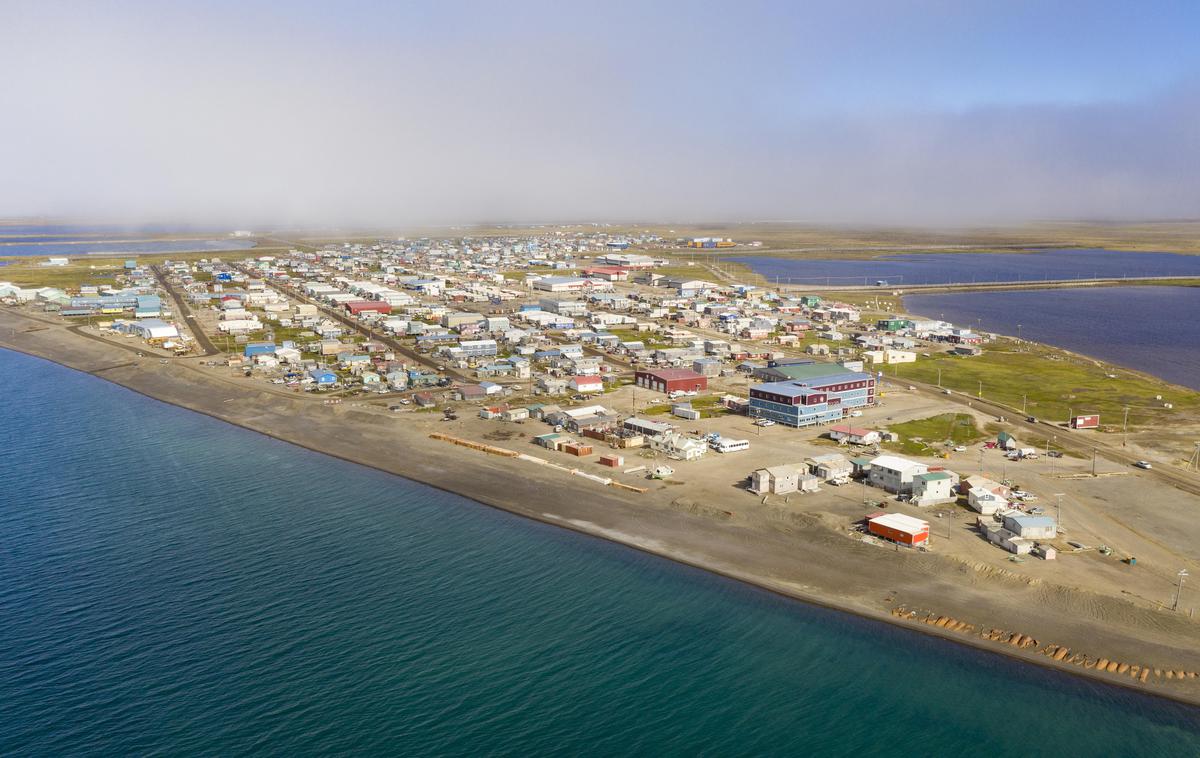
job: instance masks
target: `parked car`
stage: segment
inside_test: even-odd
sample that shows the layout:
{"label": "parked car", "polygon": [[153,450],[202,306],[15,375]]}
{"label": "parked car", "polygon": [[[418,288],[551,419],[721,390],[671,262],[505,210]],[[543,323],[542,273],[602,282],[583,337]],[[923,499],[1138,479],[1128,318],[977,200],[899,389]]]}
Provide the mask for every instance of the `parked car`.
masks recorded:
{"label": "parked car", "polygon": [[774,421],[769,419],[761,418],[754,422],[755,425],[761,427],[767,427],[775,425]]}
{"label": "parked car", "polygon": [[962,445],[958,445],[953,448],[953,451],[956,452],[962,453],[967,451],[967,447]]}

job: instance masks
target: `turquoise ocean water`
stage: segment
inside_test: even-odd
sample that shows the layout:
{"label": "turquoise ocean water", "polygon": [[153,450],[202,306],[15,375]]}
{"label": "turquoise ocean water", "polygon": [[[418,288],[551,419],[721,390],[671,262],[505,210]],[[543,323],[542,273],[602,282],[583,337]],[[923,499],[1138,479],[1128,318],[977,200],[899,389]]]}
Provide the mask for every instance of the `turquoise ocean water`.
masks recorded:
{"label": "turquoise ocean water", "polygon": [[880,624],[808,606],[607,543],[524,520],[428,487],[299,449],[139,395],[38,359],[0,350],[0,732],[0,755],[478,754],[657,755],[1200,755],[1200,711],[1039,669]]}

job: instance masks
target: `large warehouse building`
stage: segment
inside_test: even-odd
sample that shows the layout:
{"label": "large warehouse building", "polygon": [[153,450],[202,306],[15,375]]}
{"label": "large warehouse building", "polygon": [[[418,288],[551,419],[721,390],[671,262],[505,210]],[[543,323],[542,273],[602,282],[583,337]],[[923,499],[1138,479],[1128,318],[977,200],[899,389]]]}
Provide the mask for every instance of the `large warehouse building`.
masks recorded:
{"label": "large warehouse building", "polygon": [[707,377],[687,369],[667,368],[669,369],[639,370],[635,372],[635,384],[640,387],[664,393],[707,390],[708,382]]}

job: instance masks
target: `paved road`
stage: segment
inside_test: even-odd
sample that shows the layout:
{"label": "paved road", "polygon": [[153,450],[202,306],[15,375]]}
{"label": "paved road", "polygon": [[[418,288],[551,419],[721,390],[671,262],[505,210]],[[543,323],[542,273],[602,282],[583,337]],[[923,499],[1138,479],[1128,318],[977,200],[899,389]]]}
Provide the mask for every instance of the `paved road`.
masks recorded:
{"label": "paved road", "polygon": [[[1090,456],[1094,453],[1110,461],[1132,467],[1139,458],[1118,445],[1098,438],[1094,433],[1081,432],[1046,422],[1027,422],[1019,409],[978,397],[957,393],[946,395],[943,390],[933,385],[911,380],[903,382],[888,380],[892,385],[916,387],[919,392],[936,396],[940,400],[952,402],[986,412],[996,416],[1005,416],[1011,426],[1043,437],[1056,436],[1056,447]],[[1200,475],[1169,465],[1164,465],[1148,470],[1138,470],[1139,475],[1153,476],[1191,494],[1200,495]]]}
{"label": "paved road", "polygon": [[[477,380],[453,368],[439,369],[436,361],[419,353],[386,334],[370,329],[347,315],[309,297],[297,288],[286,287],[264,279],[267,286],[288,297],[316,306],[321,313],[365,337],[383,344],[414,362],[418,363],[462,382],[472,383]],[[258,273],[237,267],[248,275],[259,279]]]}
{"label": "paved road", "polygon": [[194,315],[181,294],[169,281],[159,265],[150,267],[152,271],[160,284],[173,300],[180,318],[188,327],[206,357],[216,355],[221,352],[199,325]]}

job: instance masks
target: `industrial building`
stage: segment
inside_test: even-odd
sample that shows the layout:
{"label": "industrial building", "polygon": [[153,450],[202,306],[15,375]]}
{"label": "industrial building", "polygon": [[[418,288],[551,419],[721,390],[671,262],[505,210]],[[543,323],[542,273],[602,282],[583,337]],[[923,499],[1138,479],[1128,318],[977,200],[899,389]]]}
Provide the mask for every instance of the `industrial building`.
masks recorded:
{"label": "industrial building", "polygon": [[691,370],[680,368],[676,369],[661,369],[639,370],[635,371],[635,382],[637,386],[663,393],[697,391],[707,390],[708,384],[708,378]]}

